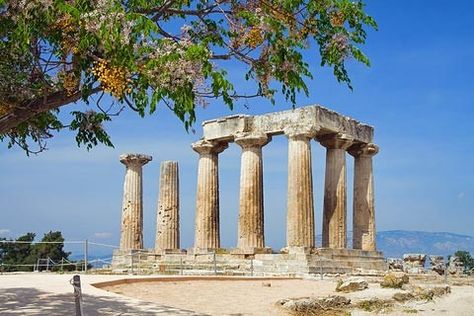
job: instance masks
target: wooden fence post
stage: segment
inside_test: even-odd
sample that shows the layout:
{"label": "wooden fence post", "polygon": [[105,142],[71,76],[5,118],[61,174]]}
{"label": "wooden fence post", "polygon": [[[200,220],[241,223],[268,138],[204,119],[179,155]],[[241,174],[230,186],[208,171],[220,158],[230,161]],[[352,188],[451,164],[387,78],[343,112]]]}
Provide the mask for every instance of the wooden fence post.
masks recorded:
{"label": "wooden fence post", "polygon": [[83,316],[82,301],[82,295],[80,277],[79,275],[74,275],[72,281],[71,285],[72,284],[74,288],[75,306],[75,315],[78,316]]}

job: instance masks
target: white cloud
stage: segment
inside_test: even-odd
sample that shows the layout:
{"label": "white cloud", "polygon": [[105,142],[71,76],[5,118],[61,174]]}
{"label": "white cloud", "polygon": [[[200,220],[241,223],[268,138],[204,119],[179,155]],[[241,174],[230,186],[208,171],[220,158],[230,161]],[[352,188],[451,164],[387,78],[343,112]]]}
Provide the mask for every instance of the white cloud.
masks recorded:
{"label": "white cloud", "polygon": [[457,195],[458,199],[462,199],[465,195],[465,192],[461,192]]}
{"label": "white cloud", "polygon": [[113,236],[113,234],[109,232],[97,232],[93,234],[94,237],[98,239],[104,239],[109,238]]}

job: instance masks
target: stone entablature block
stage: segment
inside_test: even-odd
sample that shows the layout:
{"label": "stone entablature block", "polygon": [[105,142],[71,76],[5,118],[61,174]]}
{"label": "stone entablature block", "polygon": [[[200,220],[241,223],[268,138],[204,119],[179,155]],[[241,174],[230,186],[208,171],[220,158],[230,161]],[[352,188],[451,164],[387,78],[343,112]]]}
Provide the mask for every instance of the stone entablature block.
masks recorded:
{"label": "stone entablature block", "polygon": [[239,134],[256,134],[263,133],[269,136],[283,134],[287,129],[300,130],[307,130],[309,129],[318,131],[318,137],[327,134],[339,133],[344,134],[351,138],[356,143],[369,143],[373,142],[374,131],[373,127],[359,122],[351,118],[342,115],[318,105],[313,105],[290,110],[254,116],[242,115],[235,115],[207,121],[203,122],[203,139],[210,140],[233,141],[235,136]]}

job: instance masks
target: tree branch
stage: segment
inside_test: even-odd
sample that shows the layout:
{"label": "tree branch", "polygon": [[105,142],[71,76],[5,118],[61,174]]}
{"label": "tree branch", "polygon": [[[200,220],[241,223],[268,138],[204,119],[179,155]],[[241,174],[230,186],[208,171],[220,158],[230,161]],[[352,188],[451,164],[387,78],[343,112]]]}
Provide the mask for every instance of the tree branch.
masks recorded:
{"label": "tree branch", "polygon": [[[68,97],[65,91],[59,91],[44,97],[40,97],[25,104],[15,107],[12,111],[0,116],[0,135],[7,134],[12,129],[24,122],[30,119],[36,115],[68,104],[80,100],[82,95],[77,93]],[[98,87],[91,91],[91,95],[102,90]]]}

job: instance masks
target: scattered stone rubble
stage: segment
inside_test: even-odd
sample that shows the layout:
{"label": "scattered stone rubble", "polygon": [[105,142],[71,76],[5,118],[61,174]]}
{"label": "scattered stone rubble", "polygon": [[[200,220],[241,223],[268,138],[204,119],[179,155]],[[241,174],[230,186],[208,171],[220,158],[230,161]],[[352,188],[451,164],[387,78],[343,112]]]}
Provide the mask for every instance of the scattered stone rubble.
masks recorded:
{"label": "scattered stone rubble", "polygon": [[422,273],[424,272],[424,268],[427,256],[424,254],[405,254],[403,255],[404,267],[404,271],[408,273],[419,274],[417,273]]}
{"label": "scattered stone rubble", "polygon": [[420,286],[414,285],[407,285],[402,288],[407,292],[398,292],[393,295],[393,299],[400,302],[404,302],[410,300],[431,300],[436,297],[440,297],[447,294],[451,293],[451,289],[450,286],[443,286],[427,287],[425,288]]}
{"label": "scattered stone rubble", "polygon": [[343,296],[327,296],[329,297],[317,298],[296,298],[284,299],[280,300],[277,304],[290,311],[297,312],[310,312],[316,315],[317,311],[325,311],[331,309],[337,309],[349,307],[351,300]]}

